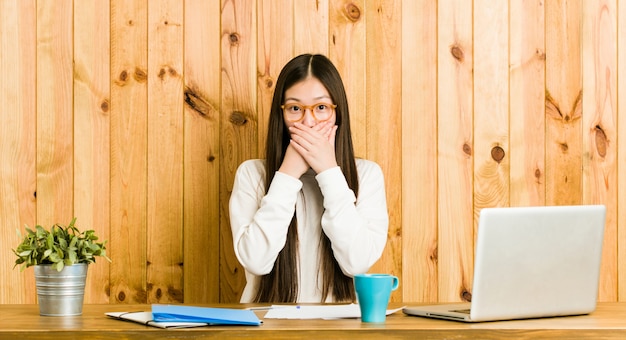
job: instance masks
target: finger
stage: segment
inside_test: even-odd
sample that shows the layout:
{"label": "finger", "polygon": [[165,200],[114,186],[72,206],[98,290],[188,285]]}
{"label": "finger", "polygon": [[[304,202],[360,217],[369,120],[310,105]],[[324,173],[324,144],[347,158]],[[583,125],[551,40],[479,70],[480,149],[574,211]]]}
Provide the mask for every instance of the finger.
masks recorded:
{"label": "finger", "polygon": [[295,123],[292,127],[296,129],[302,131],[302,132],[313,136],[321,134],[323,135],[326,128],[327,129],[328,127],[327,122],[322,122],[312,127],[299,123]]}
{"label": "finger", "polygon": [[292,134],[291,139],[291,143],[295,143],[299,148],[297,148],[297,149],[301,155],[304,152],[308,152],[311,148],[313,144],[308,140],[304,137],[297,134]]}
{"label": "finger", "polygon": [[337,124],[336,126],[335,124],[331,129],[329,133],[328,141],[334,146],[335,144],[336,132],[338,128]]}
{"label": "finger", "polygon": [[332,130],[334,126],[335,125],[327,124],[326,124],[325,128],[321,131],[326,139],[328,139]]}
{"label": "finger", "polygon": [[311,128],[312,130],[321,132],[328,128],[330,126],[329,123],[331,122],[327,121],[323,121],[323,122],[318,123],[312,127]]}
{"label": "finger", "polygon": [[324,134],[320,132],[306,126],[302,125],[297,125],[299,126],[294,125],[294,126],[289,128],[292,139],[297,136],[301,138],[306,140],[311,143],[315,143],[318,140],[326,139],[325,138]]}
{"label": "finger", "polygon": [[290,142],[290,146],[292,146],[295,151],[302,157],[305,162],[306,162],[306,155],[308,154],[308,150],[295,140],[291,138]]}

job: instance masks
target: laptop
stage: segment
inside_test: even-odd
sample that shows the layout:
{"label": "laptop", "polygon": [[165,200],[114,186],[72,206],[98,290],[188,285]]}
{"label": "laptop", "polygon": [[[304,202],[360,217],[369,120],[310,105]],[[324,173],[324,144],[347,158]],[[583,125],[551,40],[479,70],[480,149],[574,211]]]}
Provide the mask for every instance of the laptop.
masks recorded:
{"label": "laptop", "polygon": [[404,307],[403,312],[408,315],[468,322],[478,322],[588,314],[596,309],[606,210],[604,205],[581,205],[577,206],[552,206],[528,207],[484,208],[480,212],[475,254],[474,273],[471,303],[446,304]]}

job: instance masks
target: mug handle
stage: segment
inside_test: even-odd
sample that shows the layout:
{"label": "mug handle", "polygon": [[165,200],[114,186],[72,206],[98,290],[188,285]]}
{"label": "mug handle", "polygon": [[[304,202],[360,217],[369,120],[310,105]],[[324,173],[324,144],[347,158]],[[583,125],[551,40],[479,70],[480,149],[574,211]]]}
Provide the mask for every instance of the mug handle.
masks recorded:
{"label": "mug handle", "polygon": [[394,276],[392,276],[393,283],[392,284],[392,291],[394,291],[398,288],[399,284],[399,280],[398,277]]}

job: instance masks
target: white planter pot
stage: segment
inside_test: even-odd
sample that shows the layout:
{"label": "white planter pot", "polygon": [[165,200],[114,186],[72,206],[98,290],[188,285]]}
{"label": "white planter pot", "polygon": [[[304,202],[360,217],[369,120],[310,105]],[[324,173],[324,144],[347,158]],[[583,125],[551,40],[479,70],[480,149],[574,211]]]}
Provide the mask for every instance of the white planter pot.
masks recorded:
{"label": "white planter pot", "polygon": [[66,266],[59,272],[50,265],[38,265],[34,266],[35,277],[38,301],[40,309],[40,315],[49,316],[64,316],[81,315],[82,311],[88,264],[76,264],[74,265]]}

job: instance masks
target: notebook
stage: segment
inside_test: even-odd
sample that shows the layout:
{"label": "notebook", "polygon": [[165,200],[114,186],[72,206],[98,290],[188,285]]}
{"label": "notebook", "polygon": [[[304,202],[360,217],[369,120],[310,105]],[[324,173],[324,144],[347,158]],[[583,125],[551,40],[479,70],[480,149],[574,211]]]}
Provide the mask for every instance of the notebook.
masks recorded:
{"label": "notebook", "polygon": [[150,326],[162,328],[178,328],[199,327],[215,325],[252,325],[257,326],[262,323],[253,311],[245,309],[221,308],[201,307],[182,305],[168,305],[152,304],[152,311],[118,312],[112,312],[104,313],[108,316],[115,319],[139,323]]}
{"label": "notebook", "polygon": [[174,329],[181,328],[204,327],[209,325],[208,323],[192,322],[166,322],[154,321],[153,317],[152,312],[138,311],[132,312],[108,312],[104,314],[117,320],[128,321],[138,323],[149,326],[168,329],[170,328]]}
{"label": "notebook", "polygon": [[485,208],[481,210],[477,235],[471,303],[447,304],[404,307],[403,312],[408,315],[438,318],[468,322],[476,322],[588,314],[596,309],[606,210],[603,205],[582,205],[578,206],[558,206]]}
{"label": "notebook", "polygon": [[199,307],[180,305],[168,305],[152,304],[152,312],[154,321],[161,322],[194,322],[207,323],[213,325],[260,325],[261,322],[253,311],[244,309],[221,308]]}

